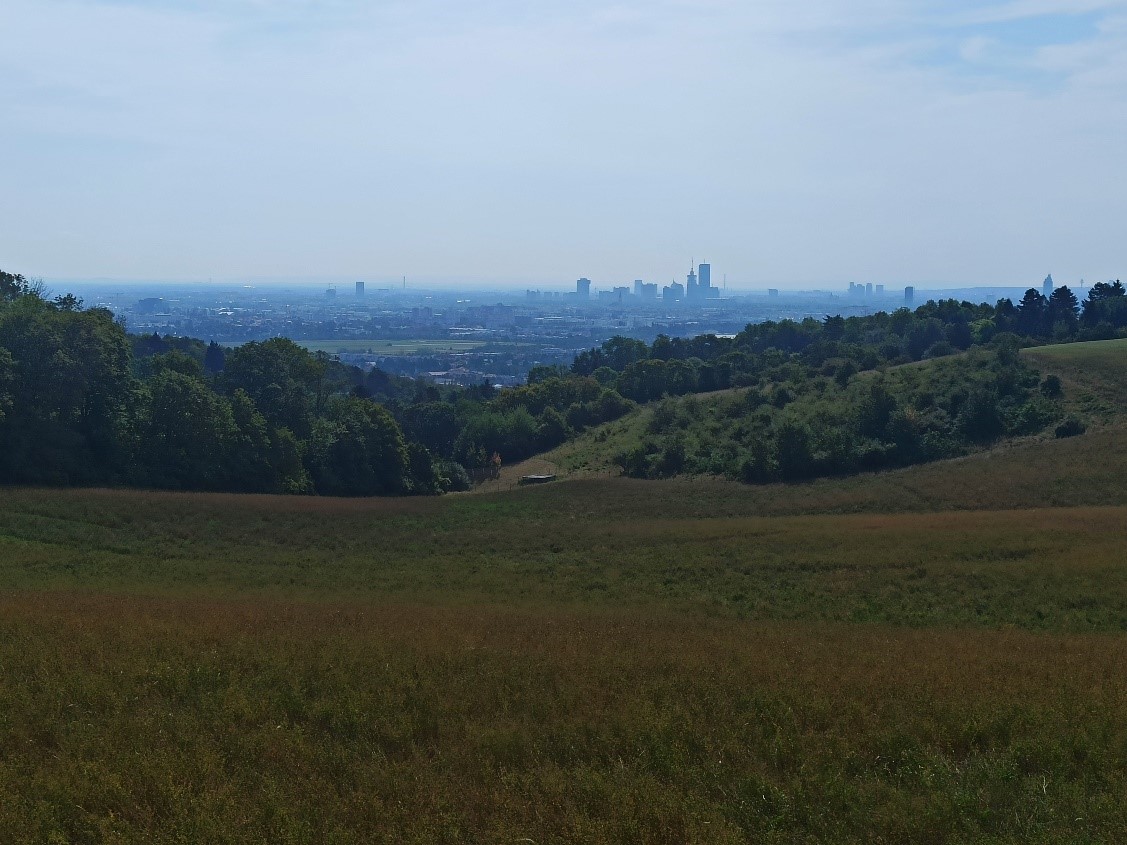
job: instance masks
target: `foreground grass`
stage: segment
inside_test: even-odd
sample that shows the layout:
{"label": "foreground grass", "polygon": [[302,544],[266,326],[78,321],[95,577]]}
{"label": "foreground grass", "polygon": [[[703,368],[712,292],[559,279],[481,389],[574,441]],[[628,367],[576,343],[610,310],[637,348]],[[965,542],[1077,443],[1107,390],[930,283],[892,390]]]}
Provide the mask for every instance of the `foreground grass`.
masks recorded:
{"label": "foreground grass", "polygon": [[98,597],[57,593],[0,600],[0,839],[33,842],[706,842],[1112,842],[1127,826],[1127,681],[1123,638],[703,620],[675,616],[357,605]]}

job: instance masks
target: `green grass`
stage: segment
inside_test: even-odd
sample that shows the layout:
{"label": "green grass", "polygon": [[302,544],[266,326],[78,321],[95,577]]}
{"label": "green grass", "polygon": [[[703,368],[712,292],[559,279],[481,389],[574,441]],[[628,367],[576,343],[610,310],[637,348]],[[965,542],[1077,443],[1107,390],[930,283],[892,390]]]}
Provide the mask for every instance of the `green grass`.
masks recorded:
{"label": "green grass", "polygon": [[1035,347],[1023,350],[1024,354],[1046,372],[1057,374],[1064,385],[1066,398],[1079,413],[1094,422],[1111,423],[1122,421],[1127,402],[1127,340],[1119,339]]}
{"label": "green grass", "polygon": [[[878,622],[897,625],[1018,627],[1055,631],[1117,631],[1127,629],[1127,568],[1120,565],[1127,540],[1127,507],[940,513],[707,518],[692,504],[677,514],[679,497],[692,497],[693,486],[671,483],[661,492],[622,487],[641,498],[599,512],[597,482],[545,488],[543,495],[516,494],[396,503],[285,499],[95,492],[12,495],[0,511],[0,588],[12,590],[89,590],[164,595],[259,596],[289,600],[386,600],[467,605],[543,606],[685,613],[734,619]],[[655,514],[630,510],[661,495],[666,502]]]}

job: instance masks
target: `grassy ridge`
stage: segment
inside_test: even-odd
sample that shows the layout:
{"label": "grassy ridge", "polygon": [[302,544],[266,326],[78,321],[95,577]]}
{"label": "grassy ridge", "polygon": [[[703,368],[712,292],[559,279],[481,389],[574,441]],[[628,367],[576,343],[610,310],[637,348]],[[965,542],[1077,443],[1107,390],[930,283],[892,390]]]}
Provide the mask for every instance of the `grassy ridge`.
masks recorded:
{"label": "grassy ridge", "polygon": [[1043,370],[1057,374],[1064,385],[1066,395],[1077,410],[1097,422],[1121,422],[1127,403],[1127,340],[1110,340],[1037,347],[1024,350],[1024,354]]}
{"label": "grassy ridge", "polygon": [[608,510],[624,514],[683,515],[783,515],[809,513],[890,512],[1127,504],[1127,432],[1122,425],[1093,428],[1083,436],[1061,440],[1026,438],[956,459],[849,477],[819,479],[808,483],[751,485],[705,478],[664,481],[634,481],[614,477],[618,470],[611,467],[615,426],[645,425],[643,408],[641,421],[630,419],[608,425],[606,440],[589,435],[530,461],[503,468],[501,481],[486,487],[487,493],[514,488],[517,478],[527,472],[556,472],[571,483],[585,484],[586,496],[528,490],[527,495],[559,497],[587,510]]}
{"label": "grassy ridge", "polygon": [[1127,651],[1122,638],[997,632],[911,631],[869,626],[804,626],[559,612],[166,600],[53,594],[0,601],[0,664],[22,683],[0,686],[4,752],[0,759],[0,828],[16,842],[651,842],[1112,842],[1127,824],[1127,688],[1121,670]]}

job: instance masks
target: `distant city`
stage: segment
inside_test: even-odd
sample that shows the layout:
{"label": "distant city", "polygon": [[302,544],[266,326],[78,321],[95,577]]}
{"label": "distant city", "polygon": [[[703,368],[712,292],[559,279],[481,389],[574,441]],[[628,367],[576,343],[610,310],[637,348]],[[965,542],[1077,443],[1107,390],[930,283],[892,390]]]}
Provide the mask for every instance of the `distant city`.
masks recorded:
{"label": "distant city", "polygon": [[584,276],[571,289],[479,290],[461,291],[417,289],[408,285],[376,287],[362,280],[316,287],[295,284],[159,283],[72,280],[47,282],[53,293],[74,292],[90,306],[109,308],[133,333],[188,336],[232,346],[281,335],[359,366],[450,384],[490,382],[500,385],[521,384],[532,366],[570,364],[576,354],[619,334],[651,342],[659,335],[689,337],[707,333],[733,336],[751,322],[872,314],[942,298],[992,302],[1004,297],[1019,300],[1026,287],[983,287],[929,290],[853,282],[838,290],[787,291],[774,288],[753,292],[727,290],[725,281],[716,286],[709,262],[690,267],[683,283],[660,284],[636,278],[632,285],[597,284]]}

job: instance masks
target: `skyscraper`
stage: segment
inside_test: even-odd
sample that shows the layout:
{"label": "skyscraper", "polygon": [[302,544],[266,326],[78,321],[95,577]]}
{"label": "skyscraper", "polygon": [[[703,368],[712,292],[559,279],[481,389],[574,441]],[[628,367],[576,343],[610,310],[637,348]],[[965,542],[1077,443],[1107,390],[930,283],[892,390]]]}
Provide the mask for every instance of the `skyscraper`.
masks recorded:
{"label": "skyscraper", "polygon": [[1047,298],[1051,297],[1054,289],[1054,282],[1050,273],[1046,277],[1043,283],[1043,295]]}
{"label": "skyscraper", "polygon": [[577,296],[581,299],[589,299],[591,282],[588,278],[580,278],[576,284],[576,290]]}
{"label": "skyscraper", "polygon": [[710,264],[706,263],[701,263],[699,267],[698,277],[699,281],[699,287],[703,289],[707,289],[711,287],[710,276]]}
{"label": "skyscraper", "polygon": [[908,306],[912,305],[914,300],[914,286],[907,286],[904,290],[904,304]]}
{"label": "skyscraper", "polygon": [[690,267],[685,288],[685,298],[688,300],[695,300],[698,296],[698,278],[694,269]]}
{"label": "skyscraper", "polygon": [[357,297],[361,297],[365,295],[365,282],[361,281],[357,281],[355,284],[355,294]]}

